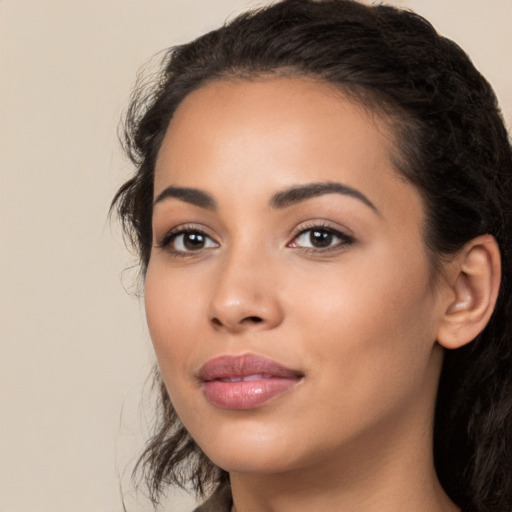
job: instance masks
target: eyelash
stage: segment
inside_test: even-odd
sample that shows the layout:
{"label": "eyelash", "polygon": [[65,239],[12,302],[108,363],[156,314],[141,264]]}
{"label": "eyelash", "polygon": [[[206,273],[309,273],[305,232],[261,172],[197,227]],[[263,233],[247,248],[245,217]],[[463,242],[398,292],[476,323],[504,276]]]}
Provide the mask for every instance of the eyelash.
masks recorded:
{"label": "eyelash", "polygon": [[292,240],[288,245],[288,247],[293,247],[293,243],[300,237],[308,233],[314,233],[312,232],[323,233],[337,238],[340,240],[333,245],[329,245],[321,248],[317,247],[310,247],[296,246],[294,247],[304,251],[319,254],[340,250],[352,244],[356,241],[353,237],[339,230],[334,228],[327,224],[320,224],[316,223],[308,226],[304,226],[295,233]]}
{"label": "eyelash", "polygon": [[197,254],[203,249],[208,249],[213,247],[201,248],[195,251],[193,250],[181,250],[171,247],[178,237],[189,234],[199,235],[211,241],[218,246],[218,243],[213,240],[205,231],[195,226],[191,225],[189,226],[181,226],[174,229],[167,233],[157,245],[158,248],[167,250],[173,257],[185,257]]}
{"label": "eyelash", "polygon": [[[299,249],[303,251],[318,254],[325,253],[342,249],[354,243],[355,239],[339,230],[332,227],[326,224],[320,224],[316,223],[303,227],[295,232],[291,241],[287,245],[287,247]],[[205,231],[195,226],[192,225],[188,226],[182,226],[174,229],[167,233],[157,245],[158,248],[167,250],[173,257],[186,257],[199,254],[202,250],[217,247],[219,244],[212,239]],[[300,237],[312,232],[322,233],[335,238],[339,239],[339,242],[325,247],[308,247],[293,245]],[[177,249],[171,245],[180,237],[189,234],[198,235],[215,244],[208,247],[202,247],[196,250],[187,250]]]}

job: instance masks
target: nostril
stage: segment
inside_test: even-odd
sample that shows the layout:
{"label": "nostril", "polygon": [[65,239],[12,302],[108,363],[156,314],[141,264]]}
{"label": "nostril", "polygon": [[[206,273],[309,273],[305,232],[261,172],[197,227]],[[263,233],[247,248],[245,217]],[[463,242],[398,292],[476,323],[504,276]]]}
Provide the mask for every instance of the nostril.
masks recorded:
{"label": "nostril", "polygon": [[234,329],[236,330],[243,327],[243,326],[248,327],[251,325],[255,325],[264,323],[264,318],[254,315],[250,316],[242,316],[241,318],[217,317],[212,317],[211,320],[212,325],[216,328],[226,328],[229,330]]}
{"label": "nostril", "polygon": [[249,316],[245,318],[242,321],[253,323],[260,323],[264,320],[263,319],[257,316]]}

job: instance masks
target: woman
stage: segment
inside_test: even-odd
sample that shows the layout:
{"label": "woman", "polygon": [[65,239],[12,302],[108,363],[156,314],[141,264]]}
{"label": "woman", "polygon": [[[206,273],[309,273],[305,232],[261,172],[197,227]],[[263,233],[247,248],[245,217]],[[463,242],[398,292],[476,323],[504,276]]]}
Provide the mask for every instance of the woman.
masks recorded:
{"label": "woman", "polygon": [[386,6],[368,6],[349,0],[286,0],[264,9],[244,14],[218,30],[168,52],[160,76],[148,92],[137,91],[127,115],[126,148],[136,167],[135,176],[121,187],[113,202],[140,255],[148,323],[159,366],[156,376],[161,392],[159,424],[140,461],[155,504],[167,484],[190,485],[200,494],[213,494],[199,510],[254,511],[512,511],[511,423],[512,419],[511,327],[506,319],[511,310],[512,153],[493,91],[456,44],[438,35],[427,21],[413,13]]}

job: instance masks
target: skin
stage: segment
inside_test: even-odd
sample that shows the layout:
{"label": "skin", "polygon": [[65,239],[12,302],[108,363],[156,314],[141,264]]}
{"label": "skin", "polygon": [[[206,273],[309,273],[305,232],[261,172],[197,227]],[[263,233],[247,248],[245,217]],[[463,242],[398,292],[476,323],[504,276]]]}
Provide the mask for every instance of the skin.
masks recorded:
{"label": "skin", "polygon": [[[189,432],[213,462],[229,472],[237,512],[292,511],[458,511],[440,487],[433,467],[431,426],[443,351],[436,340],[454,291],[448,280],[439,277],[434,284],[422,232],[425,215],[419,192],[400,177],[392,166],[393,136],[386,122],[324,84],[302,78],[271,78],[252,81],[216,81],[190,94],[178,108],[170,124],[158,156],[155,174],[155,200],[170,186],[199,189],[215,200],[216,209],[192,203],[190,197],[164,197],[155,204],[153,218],[154,242],[146,276],[145,300],[148,325],[162,374],[173,404]],[[293,388],[254,409],[233,411],[215,406],[207,400],[196,374],[203,364],[219,355],[259,354],[300,372],[305,377]],[[276,193],[298,186],[330,182],[352,187],[368,200],[333,191],[276,208],[270,204]],[[333,237],[326,248],[312,246],[310,228],[344,233]],[[182,231],[204,233],[205,245],[185,246]]]}

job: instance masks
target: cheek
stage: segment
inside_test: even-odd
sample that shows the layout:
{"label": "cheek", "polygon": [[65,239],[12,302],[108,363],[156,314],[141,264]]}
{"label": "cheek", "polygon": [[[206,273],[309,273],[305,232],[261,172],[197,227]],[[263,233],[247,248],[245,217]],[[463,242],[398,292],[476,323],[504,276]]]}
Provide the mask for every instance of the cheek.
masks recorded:
{"label": "cheek", "polygon": [[146,277],[144,294],[145,298],[145,309],[148,327],[157,358],[164,379],[169,386],[168,377],[172,375],[179,375],[188,370],[187,362],[194,348],[195,343],[200,336],[200,332],[190,326],[199,326],[204,315],[200,306],[201,298],[193,282],[181,283],[179,279],[171,273],[162,268],[161,264],[157,262],[149,265]]}
{"label": "cheek", "polygon": [[362,403],[372,403],[378,408],[408,393],[418,392],[422,382],[428,376],[431,352],[435,342],[434,300],[425,271],[424,261],[420,256],[415,264],[395,259],[395,265],[384,265],[384,260],[372,259],[373,263],[341,272],[336,276],[317,276],[310,287],[308,296],[304,295],[301,299],[303,306],[296,318],[301,330],[308,333],[308,357],[316,377],[323,383],[327,394],[334,384],[346,395],[354,398],[353,404],[356,409]]}

